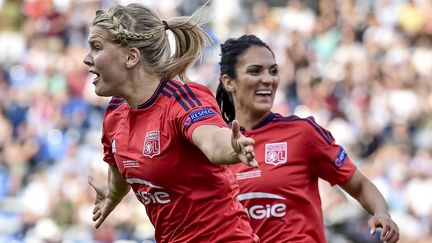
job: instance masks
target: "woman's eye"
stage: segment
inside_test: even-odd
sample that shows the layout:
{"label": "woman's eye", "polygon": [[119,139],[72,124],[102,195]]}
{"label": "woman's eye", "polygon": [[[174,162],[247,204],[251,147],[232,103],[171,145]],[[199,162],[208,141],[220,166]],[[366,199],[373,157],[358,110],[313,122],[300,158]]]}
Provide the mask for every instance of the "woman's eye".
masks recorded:
{"label": "woman's eye", "polygon": [[277,75],[278,73],[278,69],[271,69],[270,72],[271,75]]}
{"label": "woman's eye", "polygon": [[249,73],[254,74],[259,74],[260,71],[258,70],[249,70]]}
{"label": "woman's eye", "polygon": [[90,43],[90,48],[95,51],[99,51],[101,48],[99,45],[91,44]]}

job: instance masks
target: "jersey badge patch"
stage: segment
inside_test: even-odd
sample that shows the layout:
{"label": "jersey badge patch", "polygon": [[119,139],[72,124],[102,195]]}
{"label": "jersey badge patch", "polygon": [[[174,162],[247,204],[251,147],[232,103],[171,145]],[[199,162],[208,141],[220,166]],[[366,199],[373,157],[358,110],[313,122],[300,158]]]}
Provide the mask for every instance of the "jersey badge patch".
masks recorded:
{"label": "jersey badge patch", "polygon": [[343,148],[341,147],[335,160],[334,159],[334,163],[338,168],[342,167],[347,156],[347,154]]}
{"label": "jersey badge patch", "polygon": [[203,109],[196,110],[191,112],[185,121],[184,126],[187,127],[194,123],[207,117],[211,117],[215,115],[217,113],[210,108],[201,108]]}
{"label": "jersey badge patch", "polygon": [[286,142],[282,142],[280,143],[276,143],[266,144],[265,147],[265,163],[270,164],[276,166],[280,164],[286,163],[287,159],[287,144]]}
{"label": "jersey badge patch", "polygon": [[160,154],[160,131],[158,130],[156,131],[150,131],[146,133],[144,144],[143,152],[144,156],[147,156],[151,158],[155,156]]}

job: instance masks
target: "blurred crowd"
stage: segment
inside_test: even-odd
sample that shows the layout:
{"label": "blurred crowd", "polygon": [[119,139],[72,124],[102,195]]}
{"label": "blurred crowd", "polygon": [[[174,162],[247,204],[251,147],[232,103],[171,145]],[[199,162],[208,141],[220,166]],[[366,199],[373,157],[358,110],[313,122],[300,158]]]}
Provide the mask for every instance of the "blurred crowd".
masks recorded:
{"label": "blurred crowd", "polygon": [[[284,115],[313,116],[324,127],[331,131],[337,142],[345,147],[354,162],[376,184],[387,200],[393,218],[399,225],[402,243],[432,243],[432,14],[432,0],[267,0],[212,0],[213,15],[205,28],[216,44],[189,73],[190,79],[205,84],[214,91],[218,83],[219,44],[230,37],[237,37],[243,34],[255,34],[269,44],[274,51],[280,68],[281,80],[273,111]],[[106,182],[107,165],[102,160],[102,150],[100,142],[102,120],[108,99],[95,96],[89,73],[82,60],[87,51],[87,30],[96,10],[117,3],[124,4],[134,1],[110,0],[0,0],[0,242],[153,242],[153,228],[146,215],[144,207],[130,193],[99,230],[95,230],[91,219],[95,194],[86,182],[91,174],[99,184]],[[378,242],[376,237],[369,235],[366,212],[348,196],[325,182],[320,183],[328,242],[336,243],[352,242],[357,243]],[[196,0],[135,0],[150,7],[166,19],[179,15],[188,15],[206,1]]]}

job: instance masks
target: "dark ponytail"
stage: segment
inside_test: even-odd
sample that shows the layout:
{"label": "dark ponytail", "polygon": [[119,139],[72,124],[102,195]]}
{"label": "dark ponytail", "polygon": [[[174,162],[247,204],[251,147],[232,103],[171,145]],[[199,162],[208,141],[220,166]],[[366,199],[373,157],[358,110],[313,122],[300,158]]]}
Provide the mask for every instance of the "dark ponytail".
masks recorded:
{"label": "dark ponytail", "polygon": [[217,88],[216,97],[216,99],[220,108],[222,115],[223,118],[226,123],[229,123],[233,121],[235,117],[235,110],[233,102],[231,93],[227,92],[225,89],[223,84],[221,79]]}
{"label": "dark ponytail", "polygon": [[219,64],[220,68],[220,74],[219,83],[216,94],[216,99],[220,108],[224,120],[228,123],[232,122],[235,117],[235,110],[234,103],[232,98],[232,94],[225,90],[222,80],[222,76],[225,74],[228,75],[231,79],[236,79],[237,75],[235,69],[238,62],[239,56],[243,54],[246,50],[252,46],[266,47],[274,56],[274,54],[267,44],[266,44],[254,35],[244,35],[236,39],[232,38],[228,39],[225,43],[221,44],[221,60]]}

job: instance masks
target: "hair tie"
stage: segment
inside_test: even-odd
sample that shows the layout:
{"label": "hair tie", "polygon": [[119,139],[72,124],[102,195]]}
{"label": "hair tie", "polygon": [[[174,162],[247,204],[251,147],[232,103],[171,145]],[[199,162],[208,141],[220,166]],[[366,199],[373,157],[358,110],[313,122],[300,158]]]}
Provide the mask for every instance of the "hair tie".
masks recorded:
{"label": "hair tie", "polygon": [[170,28],[167,22],[163,20],[162,22],[164,26],[165,30],[171,29]]}

